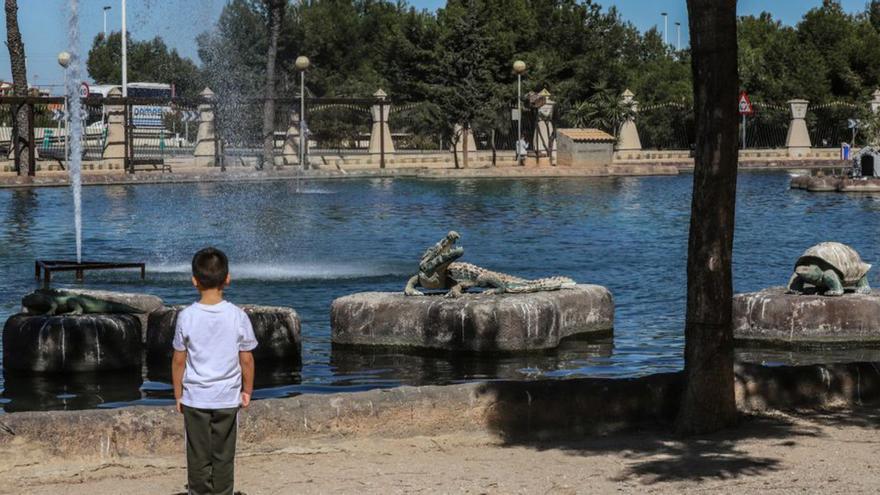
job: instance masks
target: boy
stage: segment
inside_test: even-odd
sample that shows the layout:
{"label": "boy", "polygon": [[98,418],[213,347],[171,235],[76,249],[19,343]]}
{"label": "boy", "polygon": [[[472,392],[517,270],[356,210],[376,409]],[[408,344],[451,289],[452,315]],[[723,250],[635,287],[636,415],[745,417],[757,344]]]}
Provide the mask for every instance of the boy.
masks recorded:
{"label": "boy", "polygon": [[223,289],[230,284],[227,256],[215,248],[205,248],[195,254],[192,261],[192,282],[201,294],[200,300],[181,311],[178,315],[173,343],[172,378],[177,411],[184,415],[185,436],[187,456],[189,494],[233,494],[237,417],[239,407],[248,408],[253,388],[254,366],[252,351],[257,345],[251,324],[244,311],[223,299]]}

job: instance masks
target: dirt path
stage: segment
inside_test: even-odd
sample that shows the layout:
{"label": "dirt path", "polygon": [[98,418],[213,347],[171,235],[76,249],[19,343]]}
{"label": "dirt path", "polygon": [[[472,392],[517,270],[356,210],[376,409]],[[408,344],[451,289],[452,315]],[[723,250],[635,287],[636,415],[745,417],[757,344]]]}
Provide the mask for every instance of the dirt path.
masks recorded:
{"label": "dirt path", "polygon": [[[682,441],[662,432],[636,432],[575,441],[507,442],[483,433],[462,433],[432,437],[394,438],[320,438],[263,452],[240,452],[237,464],[237,487],[246,494],[327,493],[385,494],[403,493],[645,493],[876,493],[880,484],[880,410],[862,409],[793,415],[777,413],[746,419],[738,429],[697,440]],[[0,459],[0,492],[46,494],[170,494],[183,492],[185,473],[183,455],[154,458],[123,458],[112,461],[47,459],[21,452],[15,459]]]}

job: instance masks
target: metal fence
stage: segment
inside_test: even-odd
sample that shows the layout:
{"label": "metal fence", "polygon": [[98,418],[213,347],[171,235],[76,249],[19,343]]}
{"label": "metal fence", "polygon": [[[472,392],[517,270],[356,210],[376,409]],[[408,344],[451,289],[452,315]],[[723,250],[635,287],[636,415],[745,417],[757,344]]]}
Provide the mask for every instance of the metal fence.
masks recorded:
{"label": "metal fence", "polygon": [[[120,142],[124,150],[121,157],[125,171],[134,172],[140,165],[161,166],[167,157],[193,153],[198,125],[198,105],[211,103],[206,99],[89,97],[81,99],[83,120],[82,161],[87,162],[105,159],[112,116],[117,116],[123,132]],[[0,152],[14,157],[17,169],[26,167],[30,176],[36,172],[36,160],[55,162],[62,167],[66,167],[65,153],[69,153],[67,111],[64,97],[5,97],[0,97]],[[30,124],[26,136],[16,136],[13,114],[21,108],[28,113]],[[17,138],[30,150],[28,163],[23,164],[11,146]]]}
{"label": "metal fence", "polygon": [[[751,148],[764,149],[781,148],[785,146],[790,119],[790,112],[787,106],[769,103],[753,102],[754,114],[746,117],[745,122],[746,127],[745,134],[745,148]],[[740,147],[744,146],[740,138]],[[742,128],[739,133],[742,135]]]}
{"label": "metal fence", "polygon": [[[209,139],[215,166],[225,167],[225,157],[257,158],[258,164],[263,158],[263,137],[264,99],[217,95],[209,99],[92,97],[81,99],[84,111],[83,161],[106,160],[108,146],[121,143],[125,151],[111,157],[122,160],[127,171],[165,167],[167,159],[194,155],[197,146],[200,120],[212,120],[213,134]],[[307,98],[303,101],[298,98],[275,98],[272,139],[275,163],[300,163],[288,160],[291,154],[324,155],[378,154],[380,166],[385,166],[389,137],[396,153],[450,153],[459,137],[437,102],[394,103],[384,97],[358,98]],[[31,125],[20,139],[33,151],[23,166],[33,175],[37,159],[64,165],[68,138],[64,119],[65,99],[60,97],[0,97],[0,153],[10,153],[15,132],[12,113],[21,108],[30,116]],[[669,102],[644,106],[635,117],[643,149],[689,150],[695,141],[694,109],[686,102]],[[865,115],[866,107],[844,102],[811,105],[806,118],[811,140],[815,147],[837,147],[844,141],[861,143],[857,132],[859,116]],[[745,148],[784,148],[790,119],[788,105],[755,102],[756,113],[745,120]],[[558,104],[549,112],[543,101],[524,99],[521,130],[531,153],[549,154],[555,147],[555,131],[566,118],[566,107]],[[500,108],[495,114],[482,116],[470,124],[474,138],[473,147],[480,151],[512,151],[516,148],[518,125],[509,108]],[[110,136],[122,127],[124,136]],[[300,138],[305,146],[300,151]]]}
{"label": "metal fence", "polygon": [[661,104],[647,106],[640,110],[636,118],[641,144],[644,149],[673,150],[685,150],[690,149],[695,141],[695,120],[692,106],[681,102],[669,102]]}

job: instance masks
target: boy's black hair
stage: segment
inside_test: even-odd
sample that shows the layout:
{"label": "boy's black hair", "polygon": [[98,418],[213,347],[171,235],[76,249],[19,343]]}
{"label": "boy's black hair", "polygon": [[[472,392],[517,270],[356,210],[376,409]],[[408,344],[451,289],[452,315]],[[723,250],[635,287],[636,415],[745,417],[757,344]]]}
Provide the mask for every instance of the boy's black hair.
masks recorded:
{"label": "boy's black hair", "polygon": [[221,251],[212,247],[208,247],[198,251],[194,256],[192,260],[192,273],[202,289],[213,289],[222,287],[228,275],[228,257]]}

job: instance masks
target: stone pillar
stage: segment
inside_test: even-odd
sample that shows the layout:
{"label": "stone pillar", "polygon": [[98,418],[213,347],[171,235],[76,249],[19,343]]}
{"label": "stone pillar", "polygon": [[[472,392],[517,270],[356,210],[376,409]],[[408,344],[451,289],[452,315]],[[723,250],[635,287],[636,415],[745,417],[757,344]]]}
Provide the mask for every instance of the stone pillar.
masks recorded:
{"label": "stone pillar", "polygon": [[[618,139],[615,148],[618,151],[640,151],[642,148],[634,116],[630,116],[622,124],[620,130]],[[635,115],[638,111],[638,102],[633,99],[634,95],[628,88],[622,95],[621,105],[631,107]]]}
{"label": "stone pillar", "polygon": [[299,116],[297,112],[291,110],[290,115],[288,128],[286,132],[285,139],[281,156],[282,164],[285,165],[295,164],[299,162]]}
{"label": "stone pillar", "polygon": [[[459,137],[457,142],[455,146],[455,152],[459,153],[463,152],[464,136],[462,135],[463,131],[463,125],[459,124],[455,124],[454,129],[454,134]],[[476,152],[476,146],[472,127],[467,130],[467,149],[469,153]]]}
{"label": "stone pillar", "polygon": [[872,99],[870,102],[871,109],[874,114],[880,112],[880,89],[876,89],[872,94]]}
{"label": "stone pillar", "polygon": [[[389,124],[390,104],[381,105],[377,104],[371,107],[372,124],[369,148],[369,153],[377,155],[382,152],[382,143],[384,140],[384,154],[395,153],[395,151]],[[386,100],[387,94],[380,88],[373,96],[379,100]]]}
{"label": "stone pillar", "polygon": [[[539,157],[543,157],[552,155],[553,151],[550,139],[553,135],[554,131],[554,127],[552,121],[553,109],[556,103],[550,97],[550,93],[545,87],[537,96],[535,102],[539,104],[538,109],[538,121],[535,129],[532,146]],[[550,152],[548,154],[548,147]]]}
{"label": "stone pillar", "polygon": [[[200,117],[197,135],[197,140],[194,154],[196,165],[203,166],[213,166],[216,162],[216,136],[214,122],[214,106],[212,102],[207,102],[199,105],[198,109]],[[209,88],[205,88],[200,94],[201,97],[208,100],[213,100],[216,96]]]}
{"label": "stone pillar", "polygon": [[[107,110],[107,127],[106,138],[103,149],[102,158],[109,169],[124,168],[125,152],[125,105],[108,105]],[[108,93],[108,98],[122,98],[122,92],[120,88],[113,87]]]}
{"label": "stone pillar", "polygon": [[801,99],[794,99],[787,102],[790,106],[791,112],[791,119],[788,130],[786,141],[786,145],[789,157],[802,157],[809,154],[811,147],[810,139],[805,119],[809,101]]}

